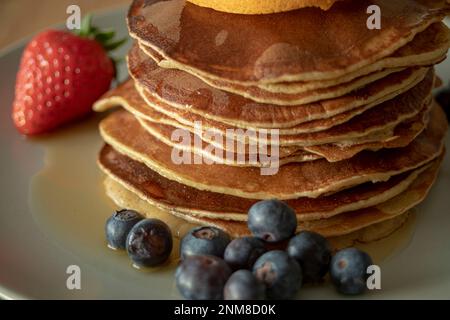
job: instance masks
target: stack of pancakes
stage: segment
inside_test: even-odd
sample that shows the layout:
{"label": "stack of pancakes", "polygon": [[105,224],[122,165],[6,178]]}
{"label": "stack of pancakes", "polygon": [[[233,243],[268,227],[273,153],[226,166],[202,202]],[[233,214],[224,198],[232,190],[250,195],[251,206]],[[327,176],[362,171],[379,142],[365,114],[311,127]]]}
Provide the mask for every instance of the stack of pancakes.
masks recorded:
{"label": "stack of pancakes", "polygon": [[[105,186],[108,194],[119,206],[140,210],[151,216],[153,205],[189,223],[217,226],[235,236],[247,235],[247,211],[258,200],[275,198],[286,201],[298,213],[298,230],[313,230],[327,237],[364,241],[379,239],[399,228],[407,219],[409,210],[424,199],[436,178],[444,152],[444,138],[447,128],[446,116],[432,97],[432,89],[439,83],[432,66],[445,59],[450,39],[449,29],[441,22],[450,9],[445,0],[354,0],[338,1],[328,12],[317,8],[306,8],[288,12],[263,15],[241,15],[216,11],[181,0],[133,0],[128,16],[129,31],[135,42],[128,55],[128,67],[131,79],[105,95],[94,107],[99,112],[119,105],[124,108],[108,115],[100,124],[100,132],[106,143],[99,156],[99,165],[107,175]],[[381,8],[381,29],[370,30],[367,25],[367,7],[374,4]],[[279,158],[277,174],[262,175],[263,169],[273,164],[267,160]],[[182,154],[192,160],[190,164],[181,164],[174,161],[173,153]],[[230,134],[226,144],[220,139],[230,131],[251,133],[244,136]],[[263,156],[253,146],[267,146],[267,156]],[[180,143],[180,133],[186,133],[190,143]]]}

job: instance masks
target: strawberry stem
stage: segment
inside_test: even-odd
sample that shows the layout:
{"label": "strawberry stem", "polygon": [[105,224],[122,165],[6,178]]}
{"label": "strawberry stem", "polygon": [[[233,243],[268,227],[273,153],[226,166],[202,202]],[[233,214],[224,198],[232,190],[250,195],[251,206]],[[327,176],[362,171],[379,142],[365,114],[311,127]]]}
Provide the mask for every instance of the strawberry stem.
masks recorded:
{"label": "strawberry stem", "polygon": [[92,29],[92,25],[91,24],[92,20],[92,16],[91,14],[87,14],[83,19],[81,23],[81,27],[78,33],[79,36],[84,37],[89,37],[90,34]]}

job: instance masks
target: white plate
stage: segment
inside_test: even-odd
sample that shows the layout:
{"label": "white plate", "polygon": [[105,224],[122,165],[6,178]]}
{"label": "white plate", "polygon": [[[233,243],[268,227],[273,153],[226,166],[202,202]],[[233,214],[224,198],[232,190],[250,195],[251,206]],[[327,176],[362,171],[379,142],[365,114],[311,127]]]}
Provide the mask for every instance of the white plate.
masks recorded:
{"label": "white plate", "polygon": [[[15,78],[24,42],[0,52],[0,93],[1,101],[0,166],[1,170],[0,193],[0,296],[7,298],[70,299],[170,299],[179,298],[173,279],[175,259],[167,266],[151,272],[144,272],[133,269],[126,255],[106,249],[103,231],[105,219],[111,214],[114,207],[104,194],[101,183],[102,176],[95,164],[97,152],[101,145],[101,140],[97,132],[98,116],[48,136],[37,139],[26,139],[17,134],[10,118],[10,108],[13,97]],[[427,200],[416,211],[416,218],[394,237],[369,246],[377,256],[382,256],[382,290],[362,296],[362,298],[383,298],[390,299],[413,298],[450,298],[450,198],[450,162],[447,156],[438,181]],[[103,27],[115,26],[122,36],[126,35],[125,9],[97,16],[96,22]],[[329,284],[316,287],[303,289],[299,297],[303,299],[316,298],[341,298]],[[67,277],[66,270],[69,265],[78,265],[81,270],[81,290],[69,290],[66,286]],[[440,76],[448,83],[450,72],[450,61],[438,67]],[[122,67],[122,78],[126,75]]]}

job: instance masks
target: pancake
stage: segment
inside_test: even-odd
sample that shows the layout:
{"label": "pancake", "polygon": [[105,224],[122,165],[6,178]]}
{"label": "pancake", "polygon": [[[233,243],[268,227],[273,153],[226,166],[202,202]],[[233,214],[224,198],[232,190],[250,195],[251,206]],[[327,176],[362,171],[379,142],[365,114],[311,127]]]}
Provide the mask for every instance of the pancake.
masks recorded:
{"label": "pancake", "polygon": [[[423,107],[422,103],[432,90],[433,75],[431,71],[419,85],[394,99],[390,100],[355,117],[343,124],[324,131],[292,135],[280,135],[280,146],[306,146],[336,142],[342,140],[350,140],[393,128],[401,122],[416,115]],[[229,129],[236,129],[215,121],[209,120],[188,112],[178,115],[168,106],[158,102],[143,93],[145,101],[141,99],[131,87],[131,83],[127,83],[117,89],[110,92],[93,107],[97,110],[103,110],[117,103],[118,98],[124,99],[123,106],[129,111],[145,120],[188,130],[194,132],[194,126],[195,122],[201,121],[203,128],[217,132],[224,133]],[[332,121],[328,121],[328,125],[332,125]],[[249,139],[257,141],[257,137]],[[175,113],[176,119],[171,118]],[[176,120],[184,119],[181,123]],[[309,126],[304,126],[304,131]]]}
{"label": "pancake", "polygon": [[[416,113],[399,115],[404,110],[398,110],[393,108],[389,108],[390,122],[385,125],[382,121],[380,112],[377,117],[369,118],[369,114],[364,114],[364,121],[352,120],[349,127],[345,124],[334,127],[325,131],[292,135],[280,135],[277,141],[271,138],[276,136],[276,130],[272,129],[268,132],[264,129],[255,132],[250,130],[248,135],[243,134],[239,135],[230,136],[230,140],[237,144],[240,140],[244,140],[246,145],[256,144],[260,143],[264,144],[279,145],[283,147],[303,147],[319,145],[330,143],[363,143],[376,141],[393,137],[396,126],[403,122],[416,116]],[[138,118],[141,124],[146,130],[164,125],[171,126],[172,132],[177,128],[190,133],[201,132],[201,138],[206,142],[213,145],[217,145],[215,134],[225,137],[228,130],[240,130],[237,128],[227,128],[224,126],[219,127],[210,125],[209,121],[198,120],[199,125],[199,129],[181,124],[175,120],[162,114],[152,111],[151,117],[142,118]],[[428,101],[416,112],[419,113],[427,108]],[[221,139],[217,147],[222,148],[223,144]]]}
{"label": "pancake", "polygon": [[276,175],[261,175],[261,171],[257,168],[244,168],[221,165],[207,165],[203,164],[177,165],[172,161],[172,148],[161,142],[148,133],[131,114],[124,111],[114,112],[100,123],[100,132],[105,142],[111,145],[118,151],[136,160],[144,163],[153,170],[167,178],[198,189],[255,199],[277,198],[283,200],[301,197],[314,197],[348,188],[366,182],[386,181],[392,176],[417,168],[431,161],[439,155],[443,148],[443,139],[447,129],[447,123],[443,110],[437,106],[436,118],[431,119],[429,127],[416,139],[405,148],[389,149],[384,149],[377,152],[362,152],[348,160],[332,163],[322,159],[298,164],[289,164],[279,167]]}
{"label": "pancake", "polygon": [[[344,76],[337,79],[332,79],[323,81],[301,82],[296,82],[277,84],[264,84],[253,86],[247,86],[228,82],[223,80],[211,79],[198,75],[201,80],[216,88],[238,94],[258,102],[290,105],[316,101],[340,96],[377,80],[389,74],[406,67],[417,66],[426,66],[436,64],[445,59],[446,53],[449,47],[450,37],[449,29],[442,23],[435,23],[428,28],[423,32],[419,33],[409,44],[395,52],[393,56],[384,59],[371,66],[375,70],[367,72],[363,69]],[[161,66],[171,67],[153,50],[141,44],[141,49]],[[405,64],[406,59],[411,64]]]}
{"label": "pancake", "polygon": [[[235,144],[231,145],[222,143],[211,139],[212,144],[204,141],[201,137],[188,131],[183,132],[183,136],[189,135],[189,143],[183,144],[172,140],[172,135],[176,128],[166,125],[139,121],[145,130],[157,139],[167,145],[178,150],[187,152],[204,157],[205,163],[223,164],[228,165],[242,167],[266,167],[270,166],[270,159],[265,159],[268,157],[260,157],[258,153],[259,146],[255,145],[253,147],[242,144]],[[289,163],[313,161],[323,158],[323,156],[301,149],[295,151],[284,151],[279,154],[278,165],[284,165]],[[272,155],[273,151],[270,147],[267,147],[267,155]],[[214,148],[208,148],[209,145],[214,145]]]}
{"label": "pancake", "polygon": [[[287,81],[310,81],[336,78],[364,67],[392,54],[412,40],[414,36],[424,30],[433,23],[441,21],[449,11],[449,7],[445,0],[405,0],[345,1],[339,2],[327,12],[311,8],[269,15],[236,15],[219,12],[193,5],[182,0],[165,1],[151,0],[134,0],[128,14],[128,24],[131,36],[153,49],[178,68],[197,74],[203,74],[210,78],[226,79],[238,82],[255,83],[275,83]],[[379,30],[368,30],[367,25],[367,9],[369,5],[379,5],[383,14],[383,27]]]}
{"label": "pancake", "polygon": [[353,247],[358,244],[365,244],[385,239],[408,224],[413,218],[411,217],[412,213],[408,212],[406,213],[391,219],[378,223],[369,226],[343,236],[331,237],[327,239],[335,252],[343,248]]}
{"label": "pancake", "polygon": [[[242,92],[247,93],[247,90],[254,91],[258,89],[275,93],[303,93],[311,90],[320,89],[336,86],[340,84],[347,83],[355,79],[384,69],[403,68],[414,66],[428,66],[436,64],[445,59],[450,42],[450,31],[444,23],[441,22],[433,24],[424,31],[418,34],[410,43],[399,49],[392,55],[386,58],[380,60],[364,68],[335,79],[324,80],[320,81],[294,82],[289,82],[270,84],[259,84],[253,86],[233,83],[225,80],[212,79],[206,78],[201,75],[197,75],[199,78],[217,88],[236,93]],[[157,52],[140,43],[141,50],[161,66],[170,67],[170,63],[167,63]],[[239,91],[234,91],[237,85]],[[370,81],[365,83],[367,85]]]}
{"label": "pancake", "polygon": [[[161,114],[149,118],[144,113],[149,111],[146,105],[144,105],[132,86],[132,82],[127,82],[110,92],[101,100],[95,106],[96,110],[103,111],[116,106],[123,106],[136,116],[150,121],[144,121],[140,120],[141,123],[148,132],[166,144],[173,147],[177,146],[176,142],[172,140],[172,135],[177,128],[172,125],[181,126],[170,118],[161,118]],[[231,159],[238,159],[238,152],[240,156],[252,154],[258,156],[257,151],[252,152],[253,148],[249,145],[237,142],[231,145],[215,141],[214,137],[205,135],[201,137],[195,134],[195,127],[180,126],[188,131],[185,133],[190,135],[191,144],[184,146],[183,150],[191,150],[191,146],[197,137],[204,140],[200,143],[203,148],[192,149],[192,151],[220,163],[222,159],[213,154],[212,150],[205,152],[206,144],[214,145],[217,149],[224,150],[219,154],[221,155],[225,152],[230,152],[236,155],[225,160],[224,164],[243,166],[264,166],[258,158],[258,163],[248,163],[248,161],[228,161]],[[278,151],[280,159],[280,165],[292,162],[300,162],[316,160],[323,157],[317,154],[320,152],[314,149],[312,153],[304,150],[300,147],[291,146],[287,147],[281,146]],[[362,141],[367,140],[392,139],[392,133],[385,136],[377,134],[376,136],[363,137]],[[397,130],[396,135],[402,135],[403,130]],[[371,144],[366,149],[374,148],[373,142],[368,142]],[[365,149],[364,145],[358,145],[360,151]],[[266,154],[271,155],[271,150],[269,147]],[[394,141],[388,145],[394,146]],[[359,140],[352,140],[356,144]],[[250,159],[247,155],[245,159]],[[217,131],[216,127],[213,131]],[[335,157],[339,156],[335,154]]]}
{"label": "pancake", "polygon": [[[406,191],[386,202],[376,206],[350,212],[341,214],[328,219],[310,221],[298,224],[297,231],[306,230],[319,233],[325,237],[333,237],[340,236],[351,233],[374,224],[378,223],[400,216],[424,200],[432,186],[435,180],[439,170],[439,161],[434,166],[419,176],[416,180]],[[229,233],[234,237],[239,237],[251,235],[246,223],[242,222],[228,221],[215,219],[201,218],[180,213],[174,211],[172,214],[189,222],[204,225],[208,225],[217,227]]]}
{"label": "pancake", "polygon": [[[279,146],[293,146],[300,147],[354,140],[360,138],[369,137],[375,133],[376,139],[381,131],[390,135],[398,124],[417,115],[424,108],[432,88],[434,75],[430,72],[420,85],[393,99],[387,101],[359,115],[344,123],[323,131],[290,135],[279,135]],[[156,111],[148,96],[143,98],[148,100],[141,99],[137,93],[126,85],[124,89],[117,89],[118,98],[111,102],[108,97],[115,97],[115,91],[110,92],[102,101],[97,102],[95,108],[99,110],[106,109],[110,105],[117,104],[115,100],[123,100],[123,105],[126,109],[144,120],[143,124],[145,128],[153,127],[148,122],[152,122],[153,126],[166,125],[186,130],[192,133],[196,133],[195,124],[200,122],[203,130],[207,130],[221,134],[225,136],[227,131],[240,129],[211,120],[206,119],[194,114],[187,114],[184,119],[189,121],[190,126],[176,121],[182,117],[175,119],[160,112],[169,108],[161,106]],[[260,142],[262,136],[256,134],[247,136],[249,142]],[[207,143],[215,143],[209,139]]]}
{"label": "pancake", "polygon": [[309,123],[305,129],[292,127],[314,120],[328,118],[347,112],[345,116],[333,120],[342,123],[374,106],[393,98],[398,95],[407,91],[422,81],[427,74],[427,68],[415,69],[407,69],[402,72],[396,73],[368,85],[345,96],[306,105],[288,106],[282,106],[267,104],[260,104],[240,96],[216,89],[208,85],[199,79],[185,72],[172,69],[164,69],[157,66],[154,61],[142,55],[141,51],[135,47],[128,53],[128,65],[130,74],[138,86],[146,89],[144,96],[150,103],[154,102],[156,109],[159,103],[175,117],[178,109],[180,119],[195,115],[242,128],[277,128],[293,134],[317,127],[326,126],[322,123]]}
{"label": "pancake", "polygon": [[[151,121],[155,116],[148,108],[148,106],[165,115],[176,120],[182,124],[193,127],[195,122],[200,120],[200,116],[192,113],[187,110],[178,109],[166,104],[155,98],[139,85],[135,85],[147,104],[146,106],[139,98],[135,98],[136,93],[135,91],[133,81],[129,80],[106,94],[104,98],[116,100],[120,97],[128,96],[128,100],[133,100],[133,103],[129,104],[128,111],[140,117]],[[345,112],[329,118],[316,120],[303,123],[290,128],[283,128],[279,129],[279,134],[284,135],[311,132],[322,131],[337,125],[344,123],[364,111],[364,107]],[[431,87],[429,81],[431,81],[431,74],[429,78],[423,82],[421,86],[416,88],[410,89],[416,92],[421,92],[425,94],[427,90],[427,86]],[[104,99],[94,105],[94,109],[98,111],[103,111],[108,108],[112,107],[112,102],[107,104]],[[212,120],[210,125],[215,127],[219,126],[224,127],[224,124],[216,124]],[[245,127],[244,129],[258,130],[258,128],[253,128]]]}
{"label": "pancake", "polygon": [[[120,106],[124,107],[128,111],[143,120],[149,120],[152,122],[146,122],[145,127],[150,134],[163,141],[167,144],[173,146],[174,142],[171,141],[172,133],[178,128],[173,126],[181,126],[174,120],[154,111],[147,106],[146,103],[137,92],[132,81],[127,81],[105,94],[101,100],[97,101],[94,106],[94,110],[101,112]],[[300,152],[305,153],[304,149],[297,147],[280,147],[278,151],[280,158],[285,158],[291,156]],[[218,145],[213,139],[206,142],[211,143],[217,146],[217,148],[230,152],[235,152],[238,150],[237,146],[229,146],[228,144]],[[309,153],[309,159],[305,156],[304,160],[314,160],[322,157]],[[191,132],[191,141],[194,141],[194,128],[187,127],[187,133]],[[246,147],[240,154],[252,154],[251,149]],[[270,147],[267,153],[270,156]],[[202,121],[200,118],[196,121]]]}
{"label": "pancake", "polygon": [[[215,219],[238,221],[247,221],[247,213],[250,208],[257,200],[238,197],[198,190],[167,179],[140,163],[116,151],[111,146],[105,145],[99,154],[98,163],[106,175],[118,182],[141,197],[167,211],[176,211],[190,215]],[[305,221],[330,218],[335,215],[376,205],[386,201],[398,195],[407,189],[416,178],[430,165],[392,177],[387,182],[367,183],[327,196],[323,196],[315,199],[307,198],[300,198],[286,201],[295,211],[299,221]]]}
{"label": "pancake", "polygon": [[[136,83],[136,88],[144,100],[147,105],[144,107],[144,103],[134,104],[135,108],[131,112],[151,121],[156,115],[147,107],[149,106],[159,113],[171,118],[182,124],[193,127],[196,121],[202,121],[207,127],[218,129],[229,128],[231,124],[212,120],[191,112],[173,107],[158,100],[142,87]],[[309,133],[326,130],[349,121],[355,117],[370,109],[366,107],[357,108],[328,118],[315,120],[302,123],[290,128],[284,128],[278,129],[280,135],[292,135],[305,133]],[[424,100],[430,93],[433,86],[433,75],[431,71],[424,80],[408,91],[405,92],[403,96],[414,97],[415,105],[419,102]],[[125,84],[123,89],[118,89],[118,95],[130,95],[133,90],[129,84]],[[241,129],[257,130],[260,128],[252,127],[245,127]],[[407,103],[407,98],[403,101]],[[394,101],[389,102],[394,104]]]}
{"label": "pancake", "polygon": [[[173,229],[182,230],[176,232],[175,237],[182,237],[185,232],[198,225],[186,222],[185,220],[176,217],[169,213],[151,205],[134,194],[112,179],[106,178],[104,183],[107,194],[119,208],[131,208],[143,214],[149,218],[157,218],[161,219],[170,225]],[[410,214],[406,213],[397,217],[378,223],[369,226],[348,234],[341,236],[327,238],[335,250],[351,246],[358,242],[365,243],[382,239],[388,236],[403,226]],[[287,244],[279,244],[281,250]]]}
{"label": "pancake", "polygon": [[[182,219],[174,216],[169,213],[152,206],[147,202],[125,188],[117,182],[107,177],[104,183],[107,194],[119,208],[129,208],[140,212],[149,218],[159,218],[177,229],[188,230],[199,225],[197,224],[189,223]],[[366,227],[345,235],[327,238],[335,250],[351,246],[358,242],[364,243],[379,240],[388,236],[401,227],[405,223],[410,214],[406,213],[397,217],[378,223]],[[184,232],[179,232],[175,236],[182,237]],[[280,248],[284,248],[285,244],[280,244]]]}
{"label": "pancake", "polygon": [[[280,153],[280,165],[295,162],[303,162],[316,160],[321,158],[325,158],[330,162],[341,161],[352,157],[358,153],[366,150],[377,151],[383,148],[396,148],[405,147],[415,139],[425,128],[429,118],[428,109],[412,119],[400,124],[394,128],[393,134],[386,137],[380,136],[375,137],[371,140],[358,142],[356,141],[333,144],[328,144],[313,146],[308,146],[293,152],[289,149],[283,149]],[[172,135],[176,128],[171,126],[152,122],[145,122],[140,120],[141,125],[152,135],[162,142],[170,146],[195,153],[203,156],[215,162],[213,163],[242,166],[267,166],[267,159],[259,159],[257,151],[257,145],[252,145],[236,144],[230,145],[215,141],[211,136],[203,140],[201,137],[188,131],[190,138],[190,144],[181,146],[178,142],[172,140]],[[215,145],[215,150],[208,150],[207,145]],[[271,149],[268,147],[268,154],[271,155]],[[196,138],[200,143],[195,144]],[[245,161],[241,157],[245,156]],[[249,154],[254,156],[250,158]],[[238,153],[235,151],[242,150]],[[224,152],[231,152],[231,154]]]}
{"label": "pancake", "polygon": [[[309,1],[281,1],[266,1],[265,5],[276,6],[281,12],[260,15],[248,14],[248,6],[231,2],[195,0],[133,0],[127,16],[128,31],[135,42],[127,56],[130,79],[104,95],[93,107],[98,112],[113,109],[99,124],[100,134],[105,143],[98,157],[98,165],[106,175],[105,186],[107,195],[120,207],[132,209],[167,222],[179,238],[194,225],[216,226],[234,237],[251,235],[247,226],[249,208],[261,199],[283,200],[294,209],[298,220],[297,231],[307,230],[323,234],[337,249],[361,241],[373,241],[387,236],[406,223],[412,208],[425,199],[436,178],[445,153],[444,139],[448,126],[443,110],[432,97],[433,88],[439,85],[433,66],[445,59],[450,43],[450,31],[442,21],[450,12],[450,0],[370,0],[338,1],[326,12],[316,8],[294,9],[286,5],[291,2],[309,5]],[[367,8],[371,5],[380,6],[382,14],[382,29],[369,29]],[[243,15],[211,10],[211,6],[224,11],[242,10]],[[262,4],[265,0],[250,0],[247,4]]]}
{"label": "pancake", "polygon": [[299,93],[295,93],[269,92],[257,87],[244,86],[240,85],[226,86],[220,81],[201,78],[204,82],[214,87],[234,93],[257,102],[269,104],[282,105],[303,105],[323,100],[331,99],[340,97],[365,86],[368,84],[384,78],[389,75],[398,72],[402,71],[406,68],[394,68],[390,69],[384,69],[355,79],[348,82],[329,87],[307,91]]}
{"label": "pancake", "polygon": [[[450,31],[443,22],[433,24],[424,31],[415,36],[413,40],[403,47],[399,49],[392,55],[386,58],[380,60],[364,68],[336,79],[325,80],[321,81],[297,82],[290,82],[271,84],[262,84],[258,85],[261,89],[272,92],[276,92],[295,93],[324,88],[347,82],[370,73],[385,69],[394,68],[404,68],[413,66],[428,66],[436,64],[445,59],[450,43]],[[413,61],[413,65],[409,63]]]}
{"label": "pancake", "polygon": [[[297,231],[307,230],[319,233],[326,237],[333,237],[345,235],[357,231],[375,224],[399,217],[418,204],[426,197],[434,182],[438,173],[442,157],[441,157],[423,172],[418,177],[409,187],[406,191],[391,199],[378,205],[342,214],[326,219],[302,222],[298,223]],[[203,225],[215,226],[227,232],[234,237],[248,236],[250,233],[245,222],[241,222],[216,219],[203,218],[182,213],[172,210],[171,214],[188,222]],[[149,210],[142,210],[142,207],[137,208],[136,203],[146,202],[147,206],[152,203],[141,194],[137,194],[125,188],[121,185],[123,189],[117,192],[118,184],[109,180],[107,186],[107,193],[119,206],[138,210],[144,213],[150,213]]]}
{"label": "pancake", "polygon": [[[305,147],[305,150],[326,158],[330,162],[341,161],[352,157],[365,150],[377,151],[383,148],[398,148],[405,147],[413,141],[425,128],[429,120],[430,116],[428,110],[423,112],[411,120],[400,124],[394,129],[394,136],[387,139],[359,144],[340,145],[342,144],[327,144],[315,146]],[[436,102],[430,103],[430,107],[436,104]],[[435,107],[432,111],[437,112]]]}
{"label": "pancake", "polygon": [[[258,86],[246,86],[238,84],[232,84],[222,81],[198,76],[203,82],[215,88],[233,93],[260,103],[282,105],[301,105],[328,99],[339,97],[365,86],[366,85],[381,79],[393,73],[404,70],[406,68],[389,68],[371,73],[333,86],[288,93],[279,91],[279,92],[268,91]],[[141,49],[150,56],[154,56],[156,54],[151,54],[148,47],[141,46]],[[165,61],[156,60],[161,67],[169,67]]]}

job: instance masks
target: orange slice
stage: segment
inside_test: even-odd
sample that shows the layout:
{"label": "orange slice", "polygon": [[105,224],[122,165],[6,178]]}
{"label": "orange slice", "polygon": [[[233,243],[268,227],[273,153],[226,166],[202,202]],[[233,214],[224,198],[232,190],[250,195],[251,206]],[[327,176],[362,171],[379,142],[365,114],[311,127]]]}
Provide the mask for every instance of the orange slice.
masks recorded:
{"label": "orange slice", "polygon": [[199,6],[215,9],[215,10],[224,12],[240,14],[266,14],[289,11],[307,7],[318,7],[324,10],[328,10],[337,0],[186,0]]}

